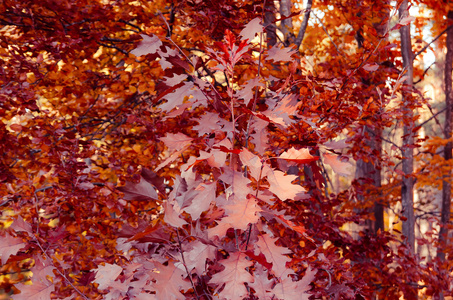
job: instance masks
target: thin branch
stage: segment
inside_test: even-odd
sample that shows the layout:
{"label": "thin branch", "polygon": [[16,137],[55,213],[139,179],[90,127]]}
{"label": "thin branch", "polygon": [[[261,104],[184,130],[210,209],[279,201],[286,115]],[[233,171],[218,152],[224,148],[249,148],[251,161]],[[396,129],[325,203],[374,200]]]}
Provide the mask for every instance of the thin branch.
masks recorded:
{"label": "thin branch", "polygon": [[342,56],[342,57],[346,59],[346,58],[343,53],[341,53],[337,45],[336,44],[333,39],[328,32],[321,19],[313,12],[313,14],[317,19],[320,23],[324,31],[327,35],[332,43],[336,49],[337,53]]}
{"label": "thin branch", "polygon": [[67,277],[67,276],[63,274],[60,270],[53,262],[51,258],[46,252],[43,248],[37,237],[35,236],[34,238],[38,246],[49,261],[50,263],[56,270],[67,282],[81,297],[87,300],[89,300],[89,298],[88,298],[75,286],[73,284]]}
{"label": "thin branch", "polygon": [[196,290],[196,288],[191,275],[187,267],[182,247],[182,245],[179,233],[179,229],[177,227],[176,229],[177,237],[181,256],[184,268],[185,268],[187,274],[190,281],[196,297],[197,299],[201,299],[200,298]]}
{"label": "thin branch", "polygon": [[139,33],[143,30],[140,27],[136,25],[131,23],[131,22],[123,20],[124,19],[120,19],[119,22],[121,22],[137,29],[139,31],[130,30],[138,33]]}
{"label": "thin branch", "polygon": [[415,85],[421,82],[423,78],[430,69],[432,66],[436,64],[436,62],[432,62],[434,63],[431,63],[429,67],[425,69],[422,75],[419,80],[413,83]]}
{"label": "thin branch", "polygon": [[446,108],[443,109],[434,114],[432,110],[431,106],[428,106],[429,109],[432,114],[432,116],[417,126],[423,126],[427,123],[433,119],[435,119],[436,123],[441,127],[442,130],[442,127],[438,119],[437,120],[437,116],[447,110],[446,109]]}
{"label": "thin branch", "polygon": [[436,37],[430,42],[426,45],[419,51],[414,54],[413,58],[415,59],[418,55],[422,53],[434,42],[438,39],[451,28],[453,28],[453,25],[450,25],[444,30]]}
{"label": "thin branch", "polygon": [[120,52],[127,56],[128,54],[128,52],[116,46],[106,44],[99,42],[97,42],[98,45],[103,46],[107,48],[110,48],[115,49]]}

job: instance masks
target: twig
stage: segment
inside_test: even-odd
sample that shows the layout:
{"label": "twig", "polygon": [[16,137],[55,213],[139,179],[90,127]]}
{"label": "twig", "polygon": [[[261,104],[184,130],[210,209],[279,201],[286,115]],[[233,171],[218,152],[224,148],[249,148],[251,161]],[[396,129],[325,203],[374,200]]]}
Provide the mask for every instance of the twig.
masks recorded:
{"label": "twig", "polygon": [[413,59],[418,56],[418,55],[422,53],[434,42],[438,39],[451,28],[453,28],[453,25],[451,25],[449,26],[439,34],[439,35],[426,45],[419,51],[414,54]]}
{"label": "twig", "polygon": [[193,281],[190,273],[187,267],[187,266],[182,248],[182,244],[180,239],[179,230],[180,229],[176,228],[177,237],[179,246],[180,254],[181,252],[182,261],[187,274],[195,293],[197,299],[200,299]]}
{"label": "twig", "polygon": [[116,46],[106,44],[99,42],[97,42],[98,45],[103,46],[109,48],[115,49],[120,52],[127,56],[128,54],[128,52]]}
{"label": "twig", "polygon": [[423,78],[433,65],[437,63],[436,62],[432,62],[434,63],[431,63],[429,67],[425,69],[422,75],[419,80],[413,83],[415,85],[419,83],[423,80]]}
{"label": "twig", "polygon": [[89,300],[77,287],[73,285],[71,281],[65,276],[53,262],[51,258],[46,252],[43,248],[40,242],[37,237],[38,236],[33,236],[38,246],[41,250],[50,263],[57,271],[67,282],[81,297],[87,300]]}
{"label": "twig", "polygon": [[334,41],[333,39],[328,32],[321,19],[313,12],[313,15],[317,18],[321,25],[324,31],[327,35],[332,43],[335,47],[338,54],[342,56],[342,57],[346,59],[346,58],[343,53],[341,53],[338,47]]}
{"label": "twig", "polygon": [[417,126],[423,126],[427,123],[433,119],[435,120],[438,126],[442,129],[442,127],[438,119],[437,120],[437,116],[447,110],[446,109],[446,108],[443,109],[434,114],[432,110],[431,106],[428,106],[429,109],[432,114],[432,116]]}

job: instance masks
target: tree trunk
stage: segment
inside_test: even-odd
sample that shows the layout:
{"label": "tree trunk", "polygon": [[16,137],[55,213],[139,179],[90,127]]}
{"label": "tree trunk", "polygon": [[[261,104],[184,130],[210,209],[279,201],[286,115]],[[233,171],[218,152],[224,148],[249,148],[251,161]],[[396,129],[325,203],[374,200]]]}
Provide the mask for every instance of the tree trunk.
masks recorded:
{"label": "tree trunk", "polygon": [[[379,200],[379,189],[381,186],[381,179],[380,166],[375,164],[379,163],[379,159],[374,163],[369,161],[366,162],[360,158],[356,165],[356,170],[355,177],[360,186],[370,186],[364,192],[369,198],[375,198],[375,202],[373,210],[374,218],[375,218],[374,223],[370,221],[366,223],[368,229],[376,234],[379,230],[384,231],[383,205]],[[370,127],[364,126],[364,136],[366,131],[367,132],[371,133],[372,140],[367,143],[370,148],[375,154],[377,152],[381,153],[381,141],[379,140],[381,135],[381,130],[368,128]],[[359,196],[359,200],[365,201],[365,196]]]}
{"label": "tree trunk", "polygon": [[[292,18],[285,18],[287,19],[282,20],[281,23],[280,29],[283,34],[284,38],[283,42],[285,46],[288,46],[294,42],[294,36],[293,29]],[[292,2],[292,0],[280,0],[280,14],[282,19],[284,18],[290,16],[291,12]]]}
{"label": "tree trunk", "polygon": [[[405,83],[409,89],[409,93],[403,93],[403,109],[404,113],[403,138],[403,143],[402,147],[403,151],[402,169],[403,173],[401,194],[403,214],[404,219],[402,227],[402,232],[406,239],[405,242],[411,252],[414,253],[415,247],[415,234],[414,227],[415,223],[413,199],[413,188],[414,184],[413,173],[413,132],[412,134],[413,114],[410,103],[412,97],[410,92],[413,86],[413,56],[411,42],[410,25],[400,27],[401,43],[401,50],[403,61],[403,66],[406,71],[405,75],[407,76]],[[408,15],[408,1],[404,0],[399,9],[399,15],[400,19]]]}
{"label": "tree trunk", "polygon": [[[442,194],[441,216],[439,238],[439,246],[437,250],[437,256],[441,266],[445,260],[445,249],[448,243],[448,226],[450,219],[452,177],[451,176],[451,170],[449,170],[449,174],[445,175],[443,179]],[[453,107],[452,102],[452,74],[453,52],[453,29],[449,29],[447,32],[447,43],[446,41],[447,50],[445,62],[444,78],[445,90],[446,114],[445,120],[444,133],[445,138],[448,139],[452,137],[452,111]],[[444,151],[444,158],[446,162],[452,159],[452,143],[451,141],[446,144]],[[453,21],[453,11],[449,11],[448,16],[449,26]],[[443,299],[443,292],[439,290],[438,299]]]}
{"label": "tree trunk", "polygon": [[[364,192],[369,196],[373,197],[375,202],[373,208],[374,222],[368,222],[367,226],[369,230],[376,234],[380,231],[384,231],[384,206],[381,200],[382,199],[380,190],[381,186],[381,168],[380,164],[381,160],[380,156],[382,147],[382,142],[381,138],[382,134],[382,129],[379,127],[371,128],[368,126],[364,126],[364,134],[367,133],[372,138],[367,143],[373,153],[377,153],[378,157],[374,163],[370,161],[365,162],[361,159],[357,161],[355,178],[360,183],[368,182],[373,187]],[[379,16],[380,22],[373,24],[379,37],[385,36],[387,29],[387,20],[389,16],[388,1],[384,0],[383,1],[374,3],[377,7],[376,12]],[[359,48],[361,48],[363,43],[363,37],[359,32],[356,36]],[[373,84],[377,85],[376,81],[369,84]],[[373,97],[379,97],[379,95],[373,95]]]}
{"label": "tree trunk", "polygon": [[277,43],[277,38],[275,20],[275,10],[274,1],[266,1],[264,19],[264,23],[267,41],[267,47],[269,48],[273,46]]}
{"label": "tree trunk", "polygon": [[307,5],[305,9],[304,18],[300,28],[296,39],[295,40],[296,49],[299,49],[304,37],[308,23],[312,7],[312,1],[314,0],[308,0],[307,3]]}

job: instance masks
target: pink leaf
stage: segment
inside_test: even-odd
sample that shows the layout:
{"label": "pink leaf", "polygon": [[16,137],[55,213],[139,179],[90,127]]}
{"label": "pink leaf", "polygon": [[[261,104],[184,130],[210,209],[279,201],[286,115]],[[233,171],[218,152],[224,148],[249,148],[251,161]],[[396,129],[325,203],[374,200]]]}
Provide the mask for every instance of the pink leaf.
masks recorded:
{"label": "pink leaf", "polygon": [[261,119],[255,119],[255,120],[252,125],[252,129],[255,131],[251,135],[252,141],[255,145],[255,151],[260,154],[264,154],[265,151],[268,146],[267,125],[268,127],[269,122],[266,121]]}
{"label": "pink leaf", "polygon": [[16,285],[16,288],[22,293],[13,295],[12,298],[14,300],[47,300],[51,299],[51,294],[55,289],[55,285],[48,280],[48,284],[41,282],[34,283],[31,285],[27,285],[20,283]]}
{"label": "pink leaf", "polygon": [[280,125],[284,126],[288,126],[295,121],[289,117],[296,114],[298,104],[297,96],[293,95],[294,94],[290,94],[285,96],[281,99],[275,99],[274,102],[276,104],[270,104],[271,109],[268,110],[262,113],[267,117],[273,122]]}
{"label": "pink leaf", "polygon": [[182,85],[172,92],[164,96],[165,97],[162,98],[167,100],[167,102],[160,105],[159,107],[164,111],[170,111],[175,108],[182,105],[183,104],[185,99],[189,97],[191,91],[194,86],[192,82],[181,82]]}
{"label": "pink leaf", "polygon": [[270,184],[269,190],[277,196],[280,200],[284,201],[288,199],[295,199],[297,194],[302,193],[306,191],[302,186],[291,183],[299,176],[293,175],[286,175],[282,172],[277,170],[269,170],[266,175],[268,180]]}
{"label": "pink leaf", "polygon": [[245,84],[241,90],[237,92],[237,97],[240,99],[244,99],[245,105],[249,105],[250,100],[252,100],[254,96],[253,88],[265,87],[264,86],[264,84],[260,82],[259,77],[250,80]]}
{"label": "pink leaf", "polygon": [[195,268],[195,272],[200,275],[204,273],[206,268],[206,259],[214,260],[215,257],[216,247],[212,246],[213,245],[208,245],[197,240],[189,245],[193,248],[190,250],[185,252],[185,260],[189,271]]}
{"label": "pink leaf", "polygon": [[324,146],[329,149],[343,149],[347,147],[348,146],[345,138],[341,140],[336,141],[332,141],[324,143]]}
{"label": "pink leaf", "polygon": [[151,199],[158,199],[158,195],[154,186],[154,185],[147,181],[141,176],[139,183],[128,182],[122,187],[118,187],[118,191],[119,190],[124,193],[124,199],[127,200],[145,201]]}
{"label": "pink leaf", "polygon": [[208,229],[208,235],[211,239],[213,236],[217,236],[221,237],[225,235],[226,231],[230,228],[245,230],[247,229],[249,224],[256,224],[261,216],[257,213],[261,211],[261,209],[258,205],[257,201],[252,197],[248,199],[230,201],[233,203],[222,206],[225,209],[227,216],[222,219],[218,222],[218,225],[212,228]]}
{"label": "pink leaf", "polygon": [[142,34],[141,35],[143,39],[139,44],[137,48],[130,52],[132,54],[136,56],[140,56],[150,54],[154,54],[159,49],[162,44],[162,43],[158,37],[154,35],[150,36]]}
{"label": "pink leaf", "polygon": [[32,228],[30,224],[24,221],[22,217],[20,216],[19,215],[15,221],[14,221],[10,227],[13,230],[17,232],[26,232],[30,235],[32,235]]}
{"label": "pink leaf", "polygon": [[242,40],[249,40],[249,42],[253,40],[256,35],[262,32],[264,28],[261,24],[261,19],[260,17],[256,17],[248,23],[240,33],[241,36],[243,37]]}
{"label": "pink leaf", "polygon": [[175,134],[171,133],[167,133],[165,137],[160,138],[160,140],[164,142],[168,149],[172,151],[174,150],[178,151],[181,150],[190,144],[193,139],[186,135],[182,133],[179,132]]}
{"label": "pink leaf", "polygon": [[96,271],[96,274],[94,282],[98,284],[98,289],[100,290],[104,290],[106,289],[113,283],[123,270],[124,269],[120,266],[106,263],[104,266],[100,265],[98,267],[95,271]]}
{"label": "pink leaf", "polygon": [[94,188],[95,186],[90,182],[87,181],[80,183],[76,186],[83,190],[89,190]]}
{"label": "pink leaf", "polygon": [[252,266],[253,262],[246,259],[247,256],[244,253],[238,252],[232,254],[225,260],[221,261],[225,269],[222,271],[213,275],[209,283],[220,285],[219,288],[224,284],[224,288],[219,294],[220,299],[229,299],[234,300],[243,299],[248,293],[245,283],[253,282],[253,276],[245,269]]}
{"label": "pink leaf", "polygon": [[[21,283],[16,285],[16,288],[20,290],[21,294],[13,295],[13,300],[27,300],[31,299],[35,300],[46,300],[51,299],[51,294],[55,289],[55,276],[53,272],[55,268],[49,260],[44,260],[39,256],[35,258],[35,265],[30,269],[33,275],[32,280],[32,285],[25,285]],[[48,277],[52,278],[53,282],[49,280]]]}
{"label": "pink leaf", "polygon": [[216,195],[216,181],[211,183],[202,183],[198,185],[195,189],[196,195],[192,201],[192,203],[187,207],[183,209],[192,216],[192,220],[197,220],[200,216],[202,212],[208,210],[211,203],[215,199]]}
{"label": "pink leaf", "polygon": [[203,136],[204,134],[208,134],[217,130],[221,130],[221,126],[218,123],[219,119],[219,115],[209,112],[207,112],[207,113],[199,118],[200,119],[195,119],[199,124],[200,125],[193,126],[192,129],[198,132],[198,136]]}
{"label": "pink leaf", "polygon": [[[257,180],[259,180],[262,166],[261,159],[257,156],[252,153],[248,150],[248,149],[244,148],[243,149],[239,155],[240,158],[242,163],[249,168],[249,169],[251,176]],[[261,174],[262,177],[265,174]]]}
{"label": "pink leaf", "polygon": [[155,168],[154,171],[157,172],[162,168],[169,164],[179,157],[184,151],[185,149],[189,147],[189,145],[186,145],[185,148],[182,149],[178,151],[175,151],[168,157]]}
{"label": "pink leaf", "polygon": [[23,242],[21,238],[19,238],[13,237],[7,234],[6,236],[0,236],[0,251],[1,261],[3,265],[5,264],[11,255],[15,255],[18,251],[26,246],[26,243]]}
{"label": "pink leaf", "polygon": [[405,17],[400,20],[399,20],[398,24],[403,25],[401,26],[405,26],[409,24],[416,19],[415,17],[411,16],[407,16]]}
{"label": "pink leaf", "polygon": [[254,281],[253,283],[249,283],[249,286],[255,290],[254,294],[257,299],[264,300],[271,300],[273,296],[272,288],[274,285],[274,280],[269,280],[268,277],[268,272],[264,270],[262,266],[258,264],[257,263],[254,273]]}
{"label": "pink leaf", "polygon": [[157,282],[155,284],[151,284],[150,288],[156,290],[156,299],[161,300],[182,300],[187,298],[181,293],[181,290],[187,290],[192,287],[190,283],[184,280],[186,274],[182,270],[178,268],[172,262],[168,262],[168,266],[163,265],[159,263],[156,263],[156,268],[160,273],[154,273],[153,276]]}
{"label": "pink leaf", "polygon": [[188,76],[184,74],[173,74],[173,77],[165,77],[165,79],[163,81],[166,85],[171,86],[169,87],[177,85],[186,79],[187,79]]}
{"label": "pink leaf", "polygon": [[363,70],[364,69],[367,71],[371,72],[375,71],[379,69],[379,65],[375,64],[367,64],[363,66]]}
{"label": "pink leaf", "polygon": [[259,248],[255,248],[255,255],[257,255],[259,251],[264,254],[267,262],[272,263],[272,271],[278,276],[280,276],[287,270],[286,263],[292,260],[284,254],[289,254],[293,252],[285,247],[278,246],[274,243],[278,240],[273,238],[271,238],[268,234],[264,234],[261,236],[259,236],[258,241],[255,245]]}
{"label": "pink leaf", "polygon": [[268,55],[267,59],[270,60],[274,60],[275,62],[279,61],[288,62],[294,61],[291,55],[294,51],[294,49],[287,47],[289,48],[282,48],[278,45],[274,45],[268,52]]}
{"label": "pink leaf", "polygon": [[282,276],[281,281],[275,286],[273,290],[277,298],[283,300],[308,300],[310,295],[307,292],[310,288],[309,284],[313,281],[316,271],[309,268],[306,272],[305,276],[299,281],[293,281],[291,277],[287,276]]}
{"label": "pink leaf", "polygon": [[338,174],[344,176],[350,176],[352,173],[352,167],[351,163],[343,161],[342,161],[340,156],[333,154],[327,153],[323,153],[324,163],[325,163],[332,167],[333,171]]}
{"label": "pink leaf", "polygon": [[187,224],[187,222],[179,217],[180,213],[181,213],[177,203],[171,204],[168,202],[164,202],[163,205],[165,213],[164,220],[166,223],[172,226],[176,227],[180,227],[186,224]]}
{"label": "pink leaf", "polygon": [[308,149],[306,148],[297,150],[293,147],[287,151],[283,152],[278,158],[296,162],[299,163],[308,163],[312,161],[315,161],[319,159],[319,157],[315,157],[310,154]]}

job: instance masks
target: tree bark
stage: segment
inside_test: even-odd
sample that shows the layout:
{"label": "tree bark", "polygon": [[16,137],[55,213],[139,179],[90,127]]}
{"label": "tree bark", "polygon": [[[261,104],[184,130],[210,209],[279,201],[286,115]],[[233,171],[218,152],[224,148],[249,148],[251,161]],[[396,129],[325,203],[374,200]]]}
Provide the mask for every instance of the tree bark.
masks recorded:
{"label": "tree bark", "polygon": [[[377,154],[378,156],[374,163],[370,161],[365,162],[364,160],[360,159],[357,161],[355,177],[359,184],[368,183],[370,187],[369,189],[365,191],[368,197],[374,198],[374,206],[373,208],[374,222],[368,222],[367,225],[368,229],[375,234],[384,230],[384,206],[382,202],[382,194],[380,190],[381,186],[381,162],[382,142],[381,138],[382,134],[382,130],[379,126],[372,128],[368,126],[364,126],[364,134],[372,138],[367,143],[373,153]],[[379,2],[375,1],[376,8],[375,12],[378,14],[380,22],[372,24],[380,38],[386,35],[388,22],[386,21],[389,17],[388,0],[383,0]],[[358,47],[361,48],[363,43],[363,36],[357,33],[356,38],[358,43]],[[378,83],[369,80],[370,84],[377,85]],[[371,95],[374,97],[379,97],[379,95]],[[363,202],[365,197],[361,196]],[[381,122],[378,118],[377,123]]]}
{"label": "tree bark", "polygon": [[[437,256],[441,265],[445,262],[445,249],[448,243],[448,227],[450,219],[452,178],[451,170],[443,178],[442,192],[441,215],[439,238],[439,245],[437,251]],[[445,118],[444,133],[445,139],[448,139],[452,137],[452,111],[453,107],[452,102],[453,95],[452,94],[452,75],[453,53],[453,28],[450,28],[447,32],[447,40],[446,42],[447,50],[445,62],[444,76],[445,92],[446,114]],[[444,155],[445,163],[452,159],[452,152],[453,146],[451,141],[446,144],[444,151]],[[447,13],[449,25],[453,22],[453,11],[451,10]],[[439,291],[438,299],[443,299],[442,291]]]}
{"label": "tree bark", "polygon": [[283,42],[285,46],[288,46],[294,42],[294,36],[293,29],[292,18],[288,18],[284,19],[286,17],[290,16],[291,12],[292,2],[292,0],[280,0],[280,14],[282,19],[280,29],[283,34],[284,38]]}
{"label": "tree bark", "polygon": [[312,0],[308,0],[307,2],[307,6],[305,9],[304,18],[302,23],[298,34],[296,39],[295,40],[296,49],[299,49],[304,37],[308,23],[312,7]]}
{"label": "tree bark", "polygon": [[264,25],[266,34],[267,42],[267,47],[269,48],[273,46],[277,43],[277,38],[275,20],[275,8],[274,1],[266,1],[265,7],[264,20]]}
{"label": "tree bark", "polygon": [[[402,227],[402,232],[406,239],[405,242],[410,251],[414,254],[415,246],[415,230],[414,232],[415,223],[413,197],[414,197],[413,190],[414,185],[413,170],[413,135],[412,130],[413,126],[413,114],[411,106],[411,101],[412,97],[410,93],[413,86],[413,55],[411,43],[410,25],[400,27],[401,45],[401,51],[403,62],[403,66],[406,71],[405,76],[407,76],[405,82],[410,92],[403,92],[403,108],[404,114],[403,137],[403,143],[402,147],[403,151],[402,168],[403,174],[401,191],[403,215],[404,219]],[[408,15],[408,1],[404,0],[399,9],[399,15],[400,19]]]}

